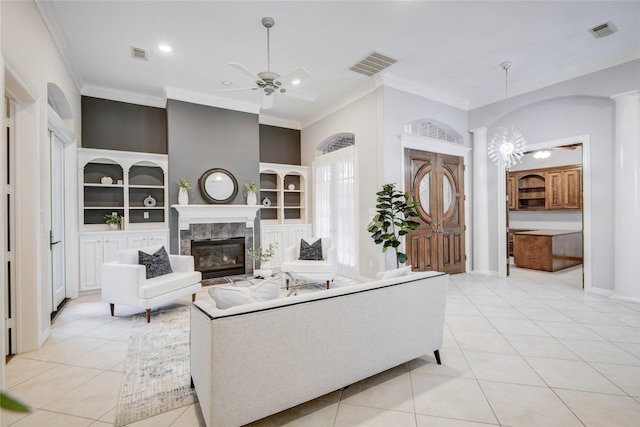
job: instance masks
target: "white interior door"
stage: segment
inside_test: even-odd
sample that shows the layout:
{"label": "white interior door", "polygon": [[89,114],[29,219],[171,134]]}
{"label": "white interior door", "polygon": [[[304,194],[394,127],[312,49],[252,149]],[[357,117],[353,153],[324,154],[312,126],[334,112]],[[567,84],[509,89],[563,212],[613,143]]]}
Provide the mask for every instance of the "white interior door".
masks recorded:
{"label": "white interior door", "polygon": [[52,163],[51,172],[51,193],[52,197],[51,204],[51,210],[52,228],[50,234],[51,259],[52,271],[52,312],[57,310],[59,305],[64,299],[66,295],[65,280],[65,251],[64,232],[65,228],[64,209],[64,142],[51,131],[52,153],[51,158]]}

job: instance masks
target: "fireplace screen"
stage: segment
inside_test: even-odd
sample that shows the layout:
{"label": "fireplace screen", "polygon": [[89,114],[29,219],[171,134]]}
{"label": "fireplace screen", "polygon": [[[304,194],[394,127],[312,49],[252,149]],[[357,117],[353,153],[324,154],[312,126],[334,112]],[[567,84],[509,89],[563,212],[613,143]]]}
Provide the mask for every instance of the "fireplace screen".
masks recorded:
{"label": "fireplace screen", "polygon": [[230,238],[228,239],[211,239],[191,241],[191,253],[194,258],[195,270],[200,271],[204,278],[212,278],[245,273],[245,238]]}

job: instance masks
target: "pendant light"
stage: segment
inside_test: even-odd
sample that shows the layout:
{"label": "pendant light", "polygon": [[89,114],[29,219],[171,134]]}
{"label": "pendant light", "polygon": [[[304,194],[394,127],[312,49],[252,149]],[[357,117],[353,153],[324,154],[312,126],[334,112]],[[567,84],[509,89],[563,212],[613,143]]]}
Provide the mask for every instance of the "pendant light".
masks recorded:
{"label": "pendant light", "polygon": [[[516,130],[515,125],[510,129],[500,126],[488,146],[488,155],[493,162],[501,168],[508,169],[515,164],[520,162],[526,147],[526,142],[520,133]],[[508,98],[508,70],[511,65],[511,61],[506,61],[501,63],[501,67],[505,70],[505,105]]]}

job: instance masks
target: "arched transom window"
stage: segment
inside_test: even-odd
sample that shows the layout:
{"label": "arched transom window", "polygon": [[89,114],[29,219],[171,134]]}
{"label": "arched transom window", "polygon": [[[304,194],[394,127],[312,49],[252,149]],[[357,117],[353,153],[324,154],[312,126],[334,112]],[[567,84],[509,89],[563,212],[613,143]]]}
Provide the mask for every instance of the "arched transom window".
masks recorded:
{"label": "arched transom window", "polygon": [[322,154],[326,154],[343,148],[355,145],[355,135],[352,133],[340,133],[331,136],[327,138],[320,144],[319,143],[318,149],[322,151]]}
{"label": "arched transom window", "polygon": [[405,133],[413,135],[426,137],[443,141],[455,143],[462,143],[463,139],[461,135],[448,125],[431,119],[420,119],[411,122],[405,125]]}

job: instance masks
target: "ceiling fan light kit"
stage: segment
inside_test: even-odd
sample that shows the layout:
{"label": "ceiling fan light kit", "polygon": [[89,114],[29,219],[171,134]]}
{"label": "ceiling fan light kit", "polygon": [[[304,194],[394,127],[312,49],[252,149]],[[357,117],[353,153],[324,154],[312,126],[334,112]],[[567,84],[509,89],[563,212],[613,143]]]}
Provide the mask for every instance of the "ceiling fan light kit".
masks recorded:
{"label": "ceiling fan light kit", "polygon": [[253,90],[262,90],[264,94],[262,106],[264,110],[274,105],[273,93],[279,93],[286,94],[296,98],[308,101],[314,101],[316,95],[296,88],[286,87],[287,84],[298,85],[304,79],[308,78],[311,74],[304,68],[300,68],[283,76],[270,70],[270,30],[275,24],[275,20],[270,17],[264,17],[261,22],[263,26],[267,29],[267,70],[255,74],[239,63],[229,63],[229,65],[252,80],[256,86],[234,89],[225,89],[217,91],[219,92],[227,92]]}
{"label": "ceiling fan light kit", "polygon": [[[507,169],[519,162],[524,154],[526,147],[526,142],[523,136],[517,130],[513,125],[510,133],[507,128],[500,126],[488,146],[488,154],[490,159],[501,168]],[[505,104],[508,98],[508,70],[511,65],[511,61],[505,61],[500,64],[505,71]]]}

